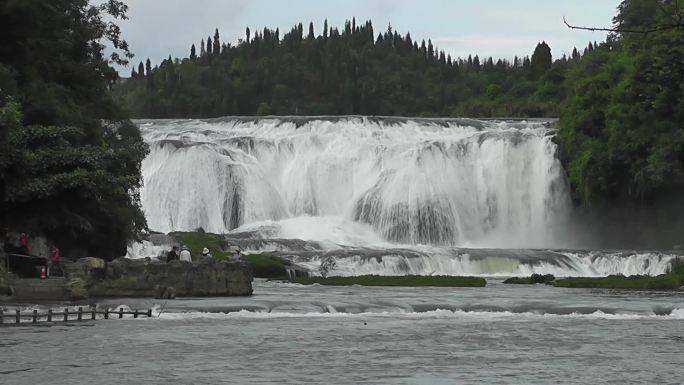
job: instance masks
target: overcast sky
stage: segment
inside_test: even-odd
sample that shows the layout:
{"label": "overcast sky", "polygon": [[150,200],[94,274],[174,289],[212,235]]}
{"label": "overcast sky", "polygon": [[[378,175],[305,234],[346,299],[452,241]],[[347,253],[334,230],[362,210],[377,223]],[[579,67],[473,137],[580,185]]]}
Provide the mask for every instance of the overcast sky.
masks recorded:
{"label": "overcast sky", "polygon": [[[388,23],[403,35],[408,31],[415,40],[431,38],[435,45],[455,57],[466,57],[470,54],[497,58],[530,55],[538,42],[544,40],[550,45],[554,58],[571,52],[573,47],[584,47],[590,41],[605,39],[605,33],[571,30],[563,25],[563,15],[571,24],[593,26],[610,26],[619,0],[359,0],[123,0],[129,5],[128,21],[119,22],[124,36],[136,56],[131,63],[136,63],[149,57],[154,65],[165,57],[188,57],[190,45],[194,43],[199,47],[199,41],[219,29],[221,41],[234,43],[244,36],[245,27],[249,26],[252,31],[280,27],[281,36],[297,23],[303,22],[306,33],[310,20],[314,23],[316,36],[321,32],[324,19],[328,19],[329,25],[343,29],[344,21],[355,16],[358,24],[371,19],[376,33],[386,30]],[[123,76],[128,76],[130,69],[119,69]]]}

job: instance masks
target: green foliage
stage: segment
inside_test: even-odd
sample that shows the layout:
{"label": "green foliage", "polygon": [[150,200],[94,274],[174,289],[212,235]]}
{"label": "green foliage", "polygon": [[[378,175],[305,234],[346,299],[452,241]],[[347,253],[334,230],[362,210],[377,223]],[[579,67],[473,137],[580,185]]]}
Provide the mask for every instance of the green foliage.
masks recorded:
{"label": "green foliage", "polygon": [[[130,55],[126,42],[121,39],[119,29],[111,20],[125,17],[126,6],[122,2],[111,0],[90,6],[86,0],[57,0],[53,1],[9,1],[0,8],[0,34],[3,42],[0,46],[0,126],[2,153],[0,160],[0,228],[47,236],[61,248],[65,256],[99,255],[108,259],[124,255],[127,241],[147,227],[139,203],[138,189],[141,185],[140,165],[148,150],[135,126],[130,122],[108,91],[118,77],[110,62],[125,64]],[[108,57],[103,53],[105,40],[115,49]]]}
{"label": "green foliage", "polygon": [[169,233],[180,243],[188,247],[193,256],[197,256],[201,255],[202,249],[206,247],[215,258],[224,258],[228,255],[224,250],[226,244],[222,235],[207,233],[202,231],[200,232],[177,232]]}
{"label": "green foliage", "polygon": [[[684,184],[684,97],[683,87],[684,69],[684,28],[643,34],[627,33],[613,36],[590,52],[569,73],[570,95],[562,110],[560,135],[564,159],[578,199],[586,204],[619,200],[639,202],[656,200],[666,190],[680,189]],[[668,24],[678,5],[680,15],[684,6],[673,1],[657,2],[647,0],[623,1],[614,22],[621,28],[647,29],[660,24]]]}
{"label": "green foliage", "polygon": [[313,284],[345,286],[351,285],[374,286],[407,286],[411,287],[416,286],[453,287],[482,287],[486,286],[486,282],[485,278],[473,277],[445,276],[417,276],[413,275],[401,276],[389,276],[365,275],[364,276],[342,277],[329,277],[325,278],[321,277],[297,278],[294,282],[302,284]]}
{"label": "green foliage", "polygon": [[252,267],[254,277],[258,278],[281,279],[289,279],[286,269],[291,263],[291,262],[283,258],[275,256],[259,254],[253,254],[249,255],[243,255],[242,260]]}

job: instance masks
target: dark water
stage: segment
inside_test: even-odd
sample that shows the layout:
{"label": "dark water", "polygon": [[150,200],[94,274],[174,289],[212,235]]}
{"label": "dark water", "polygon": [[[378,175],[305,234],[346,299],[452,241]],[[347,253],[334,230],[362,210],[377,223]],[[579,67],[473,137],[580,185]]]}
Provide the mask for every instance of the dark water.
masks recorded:
{"label": "dark water", "polygon": [[554,288],[543,286],[508,286],[492,281],[486,288],[389,288],[304,286],[257,282],[253,298],[187,299],[164,302],[125,299],[105,301],[98,305],[145,307],[157,305],[158,318],[97,321],[49,326],[0,328],[0,384],[175,384],[262,383],[531,384],[681,384],[684,377],[684,293],[622,292]]}

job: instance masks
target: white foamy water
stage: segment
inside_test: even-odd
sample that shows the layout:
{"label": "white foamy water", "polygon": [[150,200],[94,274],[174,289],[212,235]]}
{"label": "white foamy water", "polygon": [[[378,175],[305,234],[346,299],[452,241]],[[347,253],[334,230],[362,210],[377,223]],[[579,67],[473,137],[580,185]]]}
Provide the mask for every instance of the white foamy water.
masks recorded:
{"label": "white foamy water", "polygon": [[[150,228],[164,232],[202,228],[209,232],[224,233],[239,227],[265,221],[286,221],[280,236],[301,239],[314,238],[336,244],[340,240],[359,243],[384,241],[408,244],[428,244],[488,247],[545,247],[559,245],[568,206],[568,196],[562,168],[556,157],[550,129],[540,122],[348,118],[295,120],[275,119],[171,120],[140,122],[143,135],[152,148],[143,165],[144,187],[140,195]],[[363,234],[345,234],[350,228],[338,228],[341,233],[320,234],[321,217],[368,225]]]}
{"label": "white foamy water", "polygon": [[[335,265],[327,274],[331,276],[383,275],[391,276],[402,275],[436,275],[501,277],[518,276],[529,276],[533,274],[551,274],[557,277],[570,277],[574,276],[595,277],[620,274],[625,276],[638,275],[657,275],[666,273],[677,256],[672,254],[650,253],[617,253],[593,251],[589,252],[540,252],[535,260],[530,260],[526,254],[513,255],[507,250],[489,250],[486,254],[477,253],[474,257],[466,251],[460,250],[451,255],[441,254],[436,251],[427,255],[393,255],[389,252],[381,257],[353,256],[336,259]],[[316,275],[320,270],[321,264],[326,258],[316,256],[308,258],[294,258],[299,264],[308,268]],[[497,253],[508,255],[498,257]],[[526,252],[533,255],[533,250]],[[471,249],[470,253],[477,252]]]}
{"label": "white foamy water", "polygon": [[398,309],[394,311],[385,311],[354,313],[328,312],[288,312],[278,311],[274,312],[252,311],[243,310],[227,313],[189,312],[157,314],[157,318],[163,320],[186,320],[201,319],[228,320],[237,318],[256,319],[303,318],[354,318],[362,320],[372,318],[407,319],[439,319],[460,318],[473,319],[485,322],[509,319],[524,320],[534,320],[542,318],[562,318],[620,320],[684,320],[684,309],[673,309],[671,313],[666,315],[628,313],[620,314],[611,314],[598,310],[587,314],[579,313],[560,314],[533,312],[489,311],[469,311],[440,309],[423,312],[409,312]]}

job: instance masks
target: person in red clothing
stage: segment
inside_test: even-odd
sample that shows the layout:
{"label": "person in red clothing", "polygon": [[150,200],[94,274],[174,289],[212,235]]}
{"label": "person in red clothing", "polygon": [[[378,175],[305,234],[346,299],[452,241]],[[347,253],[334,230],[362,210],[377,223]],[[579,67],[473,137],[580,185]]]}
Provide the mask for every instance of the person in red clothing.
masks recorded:
{"label": "person in red clothing", "polygon": [[19,246],[22,250],[23,255],[24,254],[29,255],[31,251],[31,248],[29,242],[29,238],[27,234],[25,233],[21,233],[19,237]]}
{"label": "person in red clothing", "polygon": [[48,276],[55,275],[55,271],[61,273],[60,261],[61,259],[60,249],[54,244],[51,247],[49,263],[48,272]]}

